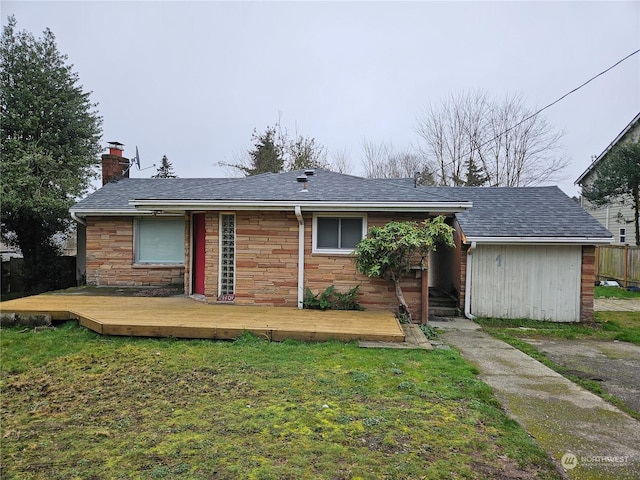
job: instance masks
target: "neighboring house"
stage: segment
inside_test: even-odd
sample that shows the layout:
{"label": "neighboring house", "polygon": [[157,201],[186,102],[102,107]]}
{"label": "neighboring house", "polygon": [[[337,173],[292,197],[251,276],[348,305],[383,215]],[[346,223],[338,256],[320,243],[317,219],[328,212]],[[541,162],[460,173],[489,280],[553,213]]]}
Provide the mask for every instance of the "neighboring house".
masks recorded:
{"label": "neighboring house", "polygon": [[[357,274],[351,251],[372,225],[383,225],[392,220],[418,220],[444,214],[456,230],[456,249],[440,248],[430,256],[428,277],[432,286],[451,292],[468,315],[522,317],[567,321],[591,320],[593,316],[594,245],[611,242],[609,233],[556,187],[514,189],[484,188],[414,187],[412,180],[367,179],[321,170],[305,175],[303,171],[224,179],[111,179],[119,173],[108,167],[104,187],[77,203],[70,211],[85,233],[85,239],[78,242],[79,255],[86,258],[86,283],[97,285],[144,285],[183,284],[185,294],[209,302],[298,307],[302,308],[305,287],[319,293],[332,284],[341,291],[360,284],[360,303],[367,309],[398,309],[392,283]],[[421,276],[418,272],[402,283],[406,298],[416,319],[421,317],[423,296]],[[112,165],[117,164],[112,155],[104,155]]]}
{"label": "neighboring house", "polygon": [[[602,207],[594,207],[583,196],[581,201],[584,208],[603,225],[610,231],[614,238],[614,244],[621,245],[636,245],[634,222],[634,216],[635,214],[629,201],[624,205],[618,202]],[[582,187],[591,184],[594,180],[598,170],[598,165],[605,159],[612,148],[621,143],[632,142],[640,142],[640,112],[620,133],[577,179],[575,183]]]}

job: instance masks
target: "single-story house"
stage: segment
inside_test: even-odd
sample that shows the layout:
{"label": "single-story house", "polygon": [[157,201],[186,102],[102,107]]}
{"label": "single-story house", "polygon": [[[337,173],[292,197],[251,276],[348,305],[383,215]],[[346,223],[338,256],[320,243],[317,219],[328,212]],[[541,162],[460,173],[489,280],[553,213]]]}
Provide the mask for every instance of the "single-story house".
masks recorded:
{"label": "single-story house", "polygon": [[[332,285],[343,291],[360,284],[359,302],[367,309],[398,309],[392,284],[380,279],[371,279],[356,272],[352,250],[370,227],[394,220],[421,220],[443,214],[455,229],[456,249],[440,248],[429,259],[429,285],[451,293],[467,315],[576,321],[593,319],[594,245],[611,242],[611,234],[556,187],[518,188],[427,187],[414,185],[413,180],[367,179],[324,170],[271,173],[242,178],[160,179],[127,179],[128,161],[115,149],[103,156],[103,186],[73,206],[70,213],[79,224],[78,254],[80,265],[83,260],[88,285],[183,285],[185,294],[207,302],[233,303],[241,305],[302,306],[305,288],[317,293]],[[424,285],[422,272],[418,271],[403,282],[405,296],[415,318],[423,318]]]}
{"label": "single-story house", "polygon": [[[597,207],[588,202],[585,198],[581,197],[582,206],[614,235],[614,245],[637,245],[635,230],[635,218],[638,213],[633,210],[633,201],[630,196],[626,198],[620,198],[616,201],[604,206]],[[612,148],[619,144],[640,142],[640,112],[631,121],[593,161],[585,171],[574,182],[582,187],[592,184],[597,176],[599,166],[607,157]]]}

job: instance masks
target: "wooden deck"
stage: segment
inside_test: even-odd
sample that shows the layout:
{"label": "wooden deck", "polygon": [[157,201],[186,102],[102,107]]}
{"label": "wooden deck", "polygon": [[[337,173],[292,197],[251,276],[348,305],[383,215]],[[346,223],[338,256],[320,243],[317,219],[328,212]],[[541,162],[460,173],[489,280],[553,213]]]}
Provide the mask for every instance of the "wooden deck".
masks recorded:
{"label": "wooden deck", "polygon": [[71,295],[39,295],[7,301],[0,303],[0,312],[27,315],[50,315],[53,320],[77,319],[82,326],[104,335],[217,339],[234,339],[246,330],[274,341],[293,339],[308,341],[322,341],[332,339],[343,341],[359,340],[385,342],[404,342],[405,336],[402,328],[392,312],[366,311],[332,311],[304,310],[281,307],[258,307],[205,304],[186,297],[173,297],[163,298]]}

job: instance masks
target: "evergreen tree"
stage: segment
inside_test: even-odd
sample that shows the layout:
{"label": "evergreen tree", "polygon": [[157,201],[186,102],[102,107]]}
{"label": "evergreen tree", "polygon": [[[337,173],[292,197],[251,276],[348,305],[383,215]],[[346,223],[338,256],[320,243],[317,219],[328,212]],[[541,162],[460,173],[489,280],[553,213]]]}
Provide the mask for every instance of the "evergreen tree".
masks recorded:
{"label": "evergreen tree", "polygon": [[78,83],[79,77],[66,62],[67,57],[58,51],[54,34],[47,28],[41,38],[35,38],[29,31],[16,32],[16,19],[12,15],[3,31],[0,46],[0,177],[2,198],[1,221],[2,238],[19,247],[24,257],[24,272],[27,291],[36,292],[57,287],[55,265],[58,252],[56,234],[67,229],[71,222],[68,211],[75,200],[86,192],[92,178],[96,177],[97,156],[100,152],[101,119],[89,97]]}
{"label": "evergreen tree", "polygon": [[594,182],[590,185],[583,187],[583,195],[588,201],[597,206],[618,203],[625,205],[631,204],[634,214],[634,221],[636,244],[640,246],[640,142],[620,144],[611,149],[606,156],[600,162],[596,169]]}
{"label": "evergreen tree", "polygon": [[269,172],[278,173],[282,171],[284,166],[284,162],[282,149],[277,143],[276,134],[278,133],[274,127],[267,127],[264,133],[260,134],[254,129],[252,136],[252,140],[254,145],[253,149],[249,151],[250,162],[249,166],[239,164],[231,166],[240,170],[247,176],[256,175]]}
{"label": "evergreen tree", "polygon": [[453,174],[452,178],[454,186],[481,186],[487,183],[489,176],[484,174],[483,169],[474,162],[472,158],[469,158],[464,164],[466,171],[466,178]]}
{"label": "evergreen tree", "polygon": [[326,159],[327,153],[325,147],[317,143],[315,139],[301,136],[297,136],[295,140],[290,140],[286,130],[281,128],[279,122],[273,127],[267,126],[265,132],[260,134],[254,129],[252,136],[253,148],[248,151],[248,158],[242,158],[238,163],[232,164],[220,161],[220,165],[240,170],[245,176],[256,175],[269,172],[278,173],[284,171],[298,170],[312,168],[330,168],[329,164]]}
{"label": "evergreen tree", "polygon": [[463,185],[466,186],[483,186],[488,182],[490,177],[485,173],[483,169],[474,162],[472,158],[468,158],[470,159],[466,162],[467,172],[467,176],[466,180]]}
{"label": "evergreen tree", "polygon": [[154,178],[177,178],[177,176],[173,170],[173,167],[171,163],[168,159],[166,155],[163,155],[160,167],[157,168],[156,174],[151,177]]}

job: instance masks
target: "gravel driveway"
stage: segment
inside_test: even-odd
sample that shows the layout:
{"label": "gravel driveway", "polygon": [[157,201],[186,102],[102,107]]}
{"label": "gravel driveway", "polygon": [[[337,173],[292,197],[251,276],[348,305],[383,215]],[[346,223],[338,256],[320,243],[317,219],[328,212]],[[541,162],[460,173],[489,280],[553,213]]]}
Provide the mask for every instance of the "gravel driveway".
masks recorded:
{"label": "gravel driveway", "polygon": [[640,412],[640,346],[624,342],[612,341],[522,339],[533,345],[555,363],[564,366],[574,375],[600,382],[607,392],[617,397],[633,410]]}

